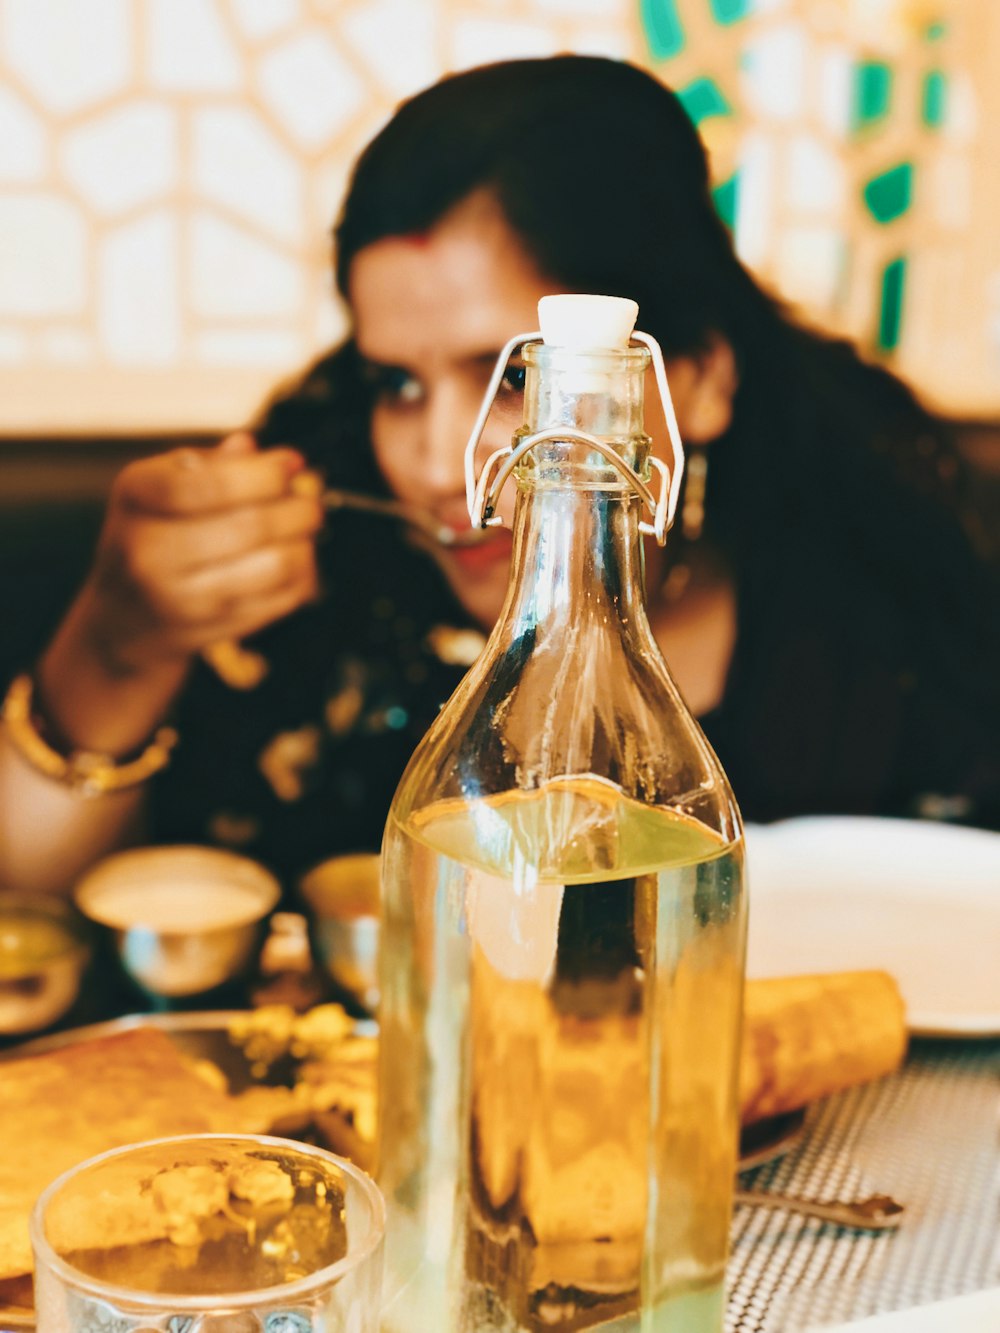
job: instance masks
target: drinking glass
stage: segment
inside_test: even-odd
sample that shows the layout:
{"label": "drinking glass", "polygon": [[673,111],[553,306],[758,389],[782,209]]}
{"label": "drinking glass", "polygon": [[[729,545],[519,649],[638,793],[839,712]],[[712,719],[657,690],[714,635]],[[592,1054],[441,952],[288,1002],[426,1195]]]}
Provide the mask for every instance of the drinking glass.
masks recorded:
{"label": "drinking glass", "polygon": [[328,1333],[378,1333],[385,1206],[376,1185],[356,1166],[321,1149],[268,1136],[200,1134],[160,1139],[110,1151],[86,1161],[56,1179],[38,1199],[31,1220],[38,1333]]}

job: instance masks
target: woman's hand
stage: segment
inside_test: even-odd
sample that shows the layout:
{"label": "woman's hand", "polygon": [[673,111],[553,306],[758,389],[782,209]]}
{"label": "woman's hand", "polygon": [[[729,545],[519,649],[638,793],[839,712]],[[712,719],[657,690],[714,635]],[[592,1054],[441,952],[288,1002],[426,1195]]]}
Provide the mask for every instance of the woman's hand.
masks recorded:
{"label": "woman's hand", "polygon": [[184,448],[127,465],[114,483],[93,569],[37,667],[38,699],[44,715],[63,745],[123,756],[146,742],[181,690],[194,655],[212,644],[245,636],[286,615],[316,595],[315,537],[324,517],[318,498],[294,492],[292,481],[306,466],[297,451],[281,447],[259,452],[252,437],[240,432],[213,449]]}
{"label": "woman's hand", "polygon": [[195,653],[220,640],[244,637],[291,612],[317,595],[315,537],[324,517],[318,499],[292,492],[292,478],[305,468],[303,457],[289,447],[259,451],[252,437],[240,432],[213,449],[184,448],[129,464],[114,483],[92,573],[82,595],[76,630],[84,630],[109,675],[128,675],[173,662],[187,662]]}

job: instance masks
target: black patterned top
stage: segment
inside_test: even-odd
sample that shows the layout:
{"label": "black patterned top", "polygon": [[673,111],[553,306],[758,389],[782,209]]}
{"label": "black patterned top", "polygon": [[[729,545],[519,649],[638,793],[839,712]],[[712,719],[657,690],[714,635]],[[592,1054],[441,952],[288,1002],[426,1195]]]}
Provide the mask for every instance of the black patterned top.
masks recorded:
{"label": "black patterned top", "polygon": [[234,688],[201,661],[176,713],[180,740],[171,765],[154,784],[150,836],[154,840],[208,842],[240,850],[270,865],[288,886],[304,871],[332,854],[378,849],[390,800],[411,752],[486,641],[454,600],[430,558],[408,544],[400,528],[382,519],[338,512],[320,549],[325,594],[320,601],[254,637],[244,647],[260,655],[260,682],[250,688]]}
{"label": "black patterned top", "polygon": [[[408,544],[402,530],[378,518],[338,513],[321,548],[326,590],[323,600],[266,631],[249,644],[266,662],[266,675],[251,689],[233,689],[202,663],[178,711],[181,742],[170,767],[154,784],[150,839],[210,842],[240,850],[269,864],[288,886],[313,865],[333,854],[378,849],[391,797],[411,752],[484,644],[428,557]],[[804,813],[846,813],[948,818],[991,826],[1000,824],[997,717],[984,714],[979,671],[942,632],[946,608],[927,607],[925,625],[891,583],[877,580],[851,550],[830,551],[825,533],[799,541],[799,560],[762,559],[738,586],[738,634],[723,703],[700,722],[732,782],[745,819],[767,821]]]}

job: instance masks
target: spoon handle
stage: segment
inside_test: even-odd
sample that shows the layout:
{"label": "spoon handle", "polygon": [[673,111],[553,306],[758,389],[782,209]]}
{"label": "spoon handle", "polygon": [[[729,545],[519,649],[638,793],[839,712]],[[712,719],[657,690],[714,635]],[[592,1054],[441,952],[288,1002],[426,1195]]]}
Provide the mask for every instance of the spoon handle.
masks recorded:
{"label": "spoon handle", "polygon": [[440,522],[429,512],[403,502],[371,496],[362,493],[334,488],[326,488],[321,495],[322,502],[328,510],[351,509],[396,519],[424,533],[441,546],[460,546],[477,544],[493,534],[477,529],[457,529]]}
{"label": "spoon handle", "polygon": [[416,523],[421,526],[425,516],[418,511],[412,512],[400,502],[337,488],[325,488],[320,497],[325,508],[335,510],[344,508],[377,514]]}
{"label": "spoon handle", "polygon": [[736,1190],[734,1203],[796,1213],[850,1227],[872,1230],[887,1230],[899,1227],[904,1208],[888,1196],[878,1195],[859,1201],[821,1201],[761,1191],[744,1191]]}

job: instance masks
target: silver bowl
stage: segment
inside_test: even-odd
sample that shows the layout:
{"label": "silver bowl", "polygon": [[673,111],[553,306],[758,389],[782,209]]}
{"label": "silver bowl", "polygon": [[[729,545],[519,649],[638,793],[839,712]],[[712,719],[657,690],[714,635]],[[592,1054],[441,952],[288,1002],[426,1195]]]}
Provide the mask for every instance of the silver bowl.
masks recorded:
{"label": "silver bowl", "polygon": [[380,856],[375,853],[358,853],[331,858],[310,870],[300,881],[299,890],[308,912],[314,952],[334,982],[351,995],[371,1014],[376,1013],[379,997],[378,960],[380,925]]}
{"label": "silver bowl", "polygon": [[127,974],[148,994],[166,1000],[204,993],[238,976],[251,961],[260,937],[263,920],[279,902],[281,888],[272,874],[253,860],[223,850],[197,846],[145,847],[117,854],[97,864],[77,885],[74,898],[83,915],[111,932],[117,953]]}
{"label": "silver bowl", "polygon": [[68,903],[41,894],[0,893],[0,1033],[10,1035],[37,1032],[56,1022],[70,1008],[79,993],[82,977],[91,955],[85,924]]}

